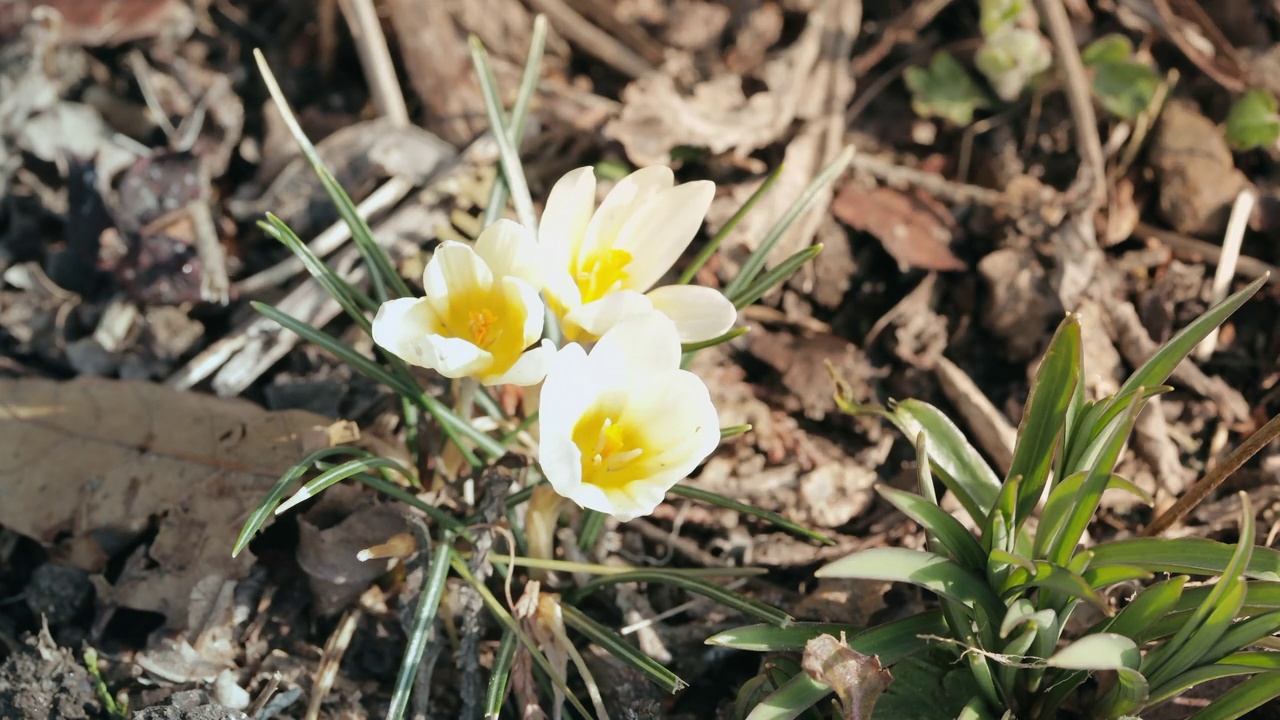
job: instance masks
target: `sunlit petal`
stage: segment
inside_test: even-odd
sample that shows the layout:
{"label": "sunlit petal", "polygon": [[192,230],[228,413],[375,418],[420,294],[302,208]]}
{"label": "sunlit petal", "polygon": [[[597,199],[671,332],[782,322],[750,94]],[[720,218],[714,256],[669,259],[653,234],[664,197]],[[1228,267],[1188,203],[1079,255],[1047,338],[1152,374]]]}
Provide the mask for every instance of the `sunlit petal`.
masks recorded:
{"label": "sunlit petal", "polygon": [[538,241],[545,254],[545,259],[549,266],[568,268],[577,254],[595,209],[596,181],[592,167],[582,167],[569,172],[554,185],[547,199],[539,225]]}
{"label": "sunlit petal", "polygon": [[575,258],[581,258],[591,253],[599,246],[610,247],[636,211],[664,191],[673,187],[674,175],[669,167],[659,165],[640,169],[618,181],[596,210],[587,228],[583,242]]}
{"label": "sunlit petal", "polygon": [[569,311],[565,317],[565,323],[580,328],[592,336],[599,337],[619,323],[625,320],[653,313],[653,304],[644,294],[631,291],[621,291],[610,294],[599,300],[582,305]]}
{"label": "sunlit petal", "polygon": [[696,343],[719,337],[730,330],[736,321],[737,311],[733,304],[718,290],[698,285],[670,285],[652,289],[646,295],[655,309],[674,321],[679,332],[681,343]]}
{"label": "sunlit petal", "polygon": [[530,231],[512,220],[500,219],[484,229],[476,241],[474,248],[476,254],[486,265],[494,278],[507,277],[521,278],[537,289],[543,283],[542,252]]}
{"label": "sunlit petal", "polygon": [[641,291],[647,290],[659,281],[688,247],[702,225],[715,193],[715,185],[709,181],[694,181],[665,190],[635,210],[620,230],[612,248],[628,253],[633,258],[627,268],[628,275],[624,287]]}

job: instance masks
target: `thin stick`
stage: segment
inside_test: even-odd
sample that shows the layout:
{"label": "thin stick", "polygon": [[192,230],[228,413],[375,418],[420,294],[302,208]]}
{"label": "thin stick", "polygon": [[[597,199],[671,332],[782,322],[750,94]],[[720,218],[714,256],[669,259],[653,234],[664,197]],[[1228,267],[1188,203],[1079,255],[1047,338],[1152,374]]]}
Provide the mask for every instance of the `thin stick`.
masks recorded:
{"label": "thin stick", "polygon": [[410,124],[410,119],[381,24],[372,0],[340,0],[340,7],[353,35],[374,103],[379,113],[397,126],[406,126]]}
{"label": "thin stick", "polygon": [[[305,269],[301,260],[292,255],[283,261],[254,275],[239,281],[234,285],[236,296],[241,298],[254,295],[280,286]],[[390,179],[356,206],[359,216],[366,221],[394,205],[406,196],[413,188],[412,182],[397,176]],[[339,249],[350,237],[350,229],[344,220],[339,220],[315,237],[307,246],[316,257],[323,258]]]}
{"label": "thin stick", "polygon": [[336,679],[342,658],[349,646],[363,612],[357,607],[352,607],[344,614],[326,644],[317,670],[304,719],[309,720],[316,720],[319,716],[322,705]]}
{"label": "thin stick", "polygon": [[[1234,203],[1225,234],[1222,246],[1222,253],[1213,280],[1211,288],[1210,304],[1215,305],[1226,298],[1234,275],[1247,225],[1256,200],[1256,193],[1250,188],[1246,187],[1240,191]],[[1197,360],[1203,362],[1208,360],[1216,350],[1220,327],[1215,327],[1196,349],[1194,353]]]}
{"label": "thin stick", "polygon": [[1238,447],[1219,463],[1214,466],[1170,507],[1152,521],[1139,535],[1153,538],[1181,520],[1197,505],[1201,502],[1247,461],[1280,435],[1280,415],[1277,415],[1250,436]]}
{"label": "thin stick", "polygon": [[1038,0],[1037,4],[1045,21],[1066,86],[1067,94],[1078,143],[1086,166],[1092,175],[1092,198],[1097,205],[1105,204],[1107,195],[1106,188],[1105,160],[1090,91],[1090,85],[1077,47],[1069,18],[1061,0]]}
{"label": "thin stick", "polygon": [[529,4],[539,12],[546,15],[555,29],[584,50],[619,71],[633,78],[638,78],[653,71],[652,65],[636,52],[590,22],[563,0],[530,0]]}
{"label": "thin stick", "polygon": [[[1216,265],[1221,261],[1222,249],[1212,243],[1140,222],[1134,227],[1134,235],[1153,238],[1170,248],[1174,254],[1182,259]],[[1249,256],[1240,255],[1234,269],[1237,275],[1252,279],[1269,273],[1275,276],[1280,276],[1280,266],[1273,265]]]}

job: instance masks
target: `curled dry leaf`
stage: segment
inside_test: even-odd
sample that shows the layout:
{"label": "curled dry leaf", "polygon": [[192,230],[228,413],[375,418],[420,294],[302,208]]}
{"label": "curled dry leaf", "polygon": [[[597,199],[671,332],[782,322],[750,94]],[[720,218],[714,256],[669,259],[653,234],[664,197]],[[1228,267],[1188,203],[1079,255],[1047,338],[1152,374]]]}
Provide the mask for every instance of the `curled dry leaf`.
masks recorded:
{"label": "curled dry leaf", "polygon": [[732,151],[742,157],[778,139],[791,120],[791,114],[782,112],[780,97],[768,91],[746,96],[740,75],[724,74],[695,86],[691,95],[685,97],[677,88],[674,79],[665,74],[655,73],[632,82],[622,93],[624,107],[619,117],[605,125],[605,135],[622,143],[629,158],[640,166],[669,163],[669,150],[678,146],[704,147],[716,154]]}
{"label": "curled dry leaf", "polygon": [[843,638],[839,639],[825,634],[807,641],[802,660],[802,669],[810,676],[831,686],[840,700],[841,716],[845,720],[867,720],[871,718],[876,701],[893,679],[889,671],[882,668],[878,657],[865,655],[850,648]]}
{"label": "curled dry leaf", "polygon": [[887,187],[879,187],[869,191],[853,183],[847,183],[838,193],[831,206],[833,214],[846,225],[871,234],[879,240],[887,252],[903,267],[929,270],[950,271],[963,270],[966,266],[949,248],[957,233],[957,224],[949,210],[935,199],[919,191],[901,191]]}
{"label": "curled dry leaf", "polygon": [[241,579],[253,562],[250,552],[231,559],[230,550],[243,521],[277,477],[308,452],[326,445],[326,417],[298,411],[268,412],[250,403],[177,391],[149,383],[83,378],[63,383],[38,379],[0,380],[0,525],[39,541],[86,571],[101,572],[107,561],[152,529],[157,533],[139,562],[130,562],[102,601],[165,615],[171,628],[187,625],[187,606],[197,585],[211,576]]}

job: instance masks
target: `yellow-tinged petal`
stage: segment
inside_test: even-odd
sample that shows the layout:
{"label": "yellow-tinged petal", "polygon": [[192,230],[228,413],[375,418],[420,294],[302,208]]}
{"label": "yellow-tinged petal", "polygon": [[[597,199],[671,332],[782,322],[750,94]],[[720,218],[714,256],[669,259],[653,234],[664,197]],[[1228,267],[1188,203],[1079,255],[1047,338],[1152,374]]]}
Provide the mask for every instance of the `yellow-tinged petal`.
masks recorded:
{"label": "yellow-tinged petal", "polygon": [[595,209],[596,181],[592,167],[582,167],[569,172],[554,185],[548,197],[539,225],[538,242],[545,255],[547,265],[568,270],[576,257]]}
{"label": "yellow-tinged petal", "polygon": [[[409,363],[435,370],[448,378],[473,377],[488,385],[503,382],[533,384],[541,381],[547,362],[546,348],[528,349],[540,340],[546,311],[536,287],[522,277],[536,261],[537,249],[530,236],[515,225],[503,222],[483,237],[479,253],[463,243],[444,242],[429,261],[424,273],[426,297],[420,300],[398,299],[384,304],[375,319],[375,341]],[[485,256],[492,258],[496,273]]]}
{"label": "yellow-tinged petal", "polygon": [[605,296],[598,300],[584,304],[567,312],[563,318],[567,326],[581,329],[589,337],[599,337],[620,322],[652,313],[654,309],[652,302],[643,294],[632,291],[620,291]]}
{"label": "yellow-tinged petal", "polygon": [[535,288],[541,288],[543,281],[543,270],[542,253],[532,233],[521,225],[508,219],[499,219],[484,229],[475,242],[474,252],[488,267],[494,278],[510,277],[522,279]]}
{"label": "yellow-tinged petal", "polygon": [[577,344],[564,347],[554,357],[541,393],[539,459],[545,476],[556,491],[582,506],[628,520],[653,511],[669,489],[703,462],[719,442],[718,417],[706,386],[696,375],[679,369],[680,347],[674,324],[656,312],[621,323],[606,333],[588,355]]}
{"label": "yellow-tinged petal", "polygon": [[646,295],[655,309],[674,321],[682,343],[698,343],[721,336],[732,328],[737,318],[737,308],[718,290],[704,286],[690,285],[669,285],[650,290]]}
{"label": "yellow-tinged petal", "polygon": [[664,276],[688,247],[702,225],[715,193],[714,183],[705,180],[686,183],[663,191],[634,211],[620,230],[611,246],[613,253],[621,253],[629,257],[630,261],[625,267],[626,276],[622,281],[622,287],[643,292],[649,289]]}
{"label": "yellow-tinged petal", "polygon": [[670,168],[665,166],[652,166],[637,170],[616,183],[596,210],[588,226],[583,240],[574,259],[575,270],[582,270],[582,263],[599,249],[607,249],[613,246],[619,234],[635,212],[649,201],[674,185],[674,175]]}

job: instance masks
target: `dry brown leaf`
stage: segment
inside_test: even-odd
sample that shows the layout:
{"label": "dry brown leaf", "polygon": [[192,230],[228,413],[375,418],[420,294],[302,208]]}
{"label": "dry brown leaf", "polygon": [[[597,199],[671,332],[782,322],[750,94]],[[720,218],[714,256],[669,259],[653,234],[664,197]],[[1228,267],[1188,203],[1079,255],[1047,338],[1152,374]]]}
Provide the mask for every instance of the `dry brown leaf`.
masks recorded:
{"label": "dry brown leaf", "polygon": [[950,246],[957,232],[956,221],[947,208],[932,198],[917,191],[904,192],[888,187],[878,187],[869,191],[854,183],[847,183],[838,193],[831,207],[832,213],[846,225],[874,235],[890,255],[903,267],[929,270],[952,271],[965,269],[965,264],[951,252]]}
{"label": "dry brown leaf", "polygon": [[770,92],[759,92],[748,98],[744,92],[741,76],[729,74],[721,75],[695,86],[691,95],[685,96],[678,90],[672,77],[658,72],[631,82],[622,93],[623,109],[619,117],[605,125],[605,135],[621,142],[631,160],[641,166],[670,163],[669,151],[676,146],[704,147],[716,154],[732,151],[741,157],[778,139],[789,124],[793,114],[784,111],[780,97]]}
{"label": "dry brown leaf", "polygon": [[89,572],[102,571],[102,564],[150,529],[158,531],[142,562],[131,562],[103,599],[125,607],[162,613],[174,629],[187,625],[187,604],[197,584],[211,576],[234,580],[243,577],[254,558],[247,552],[232,560],[230,550],[243,521],[278,476],[308,452],[326,445],[328,418],[300,411],[270,412],[248,402],[173,390],[151,383],[85,378],[63,383],[31,378],[0,381],[0,524],[51,547],[100,546],[100,552],[75,552]]}

